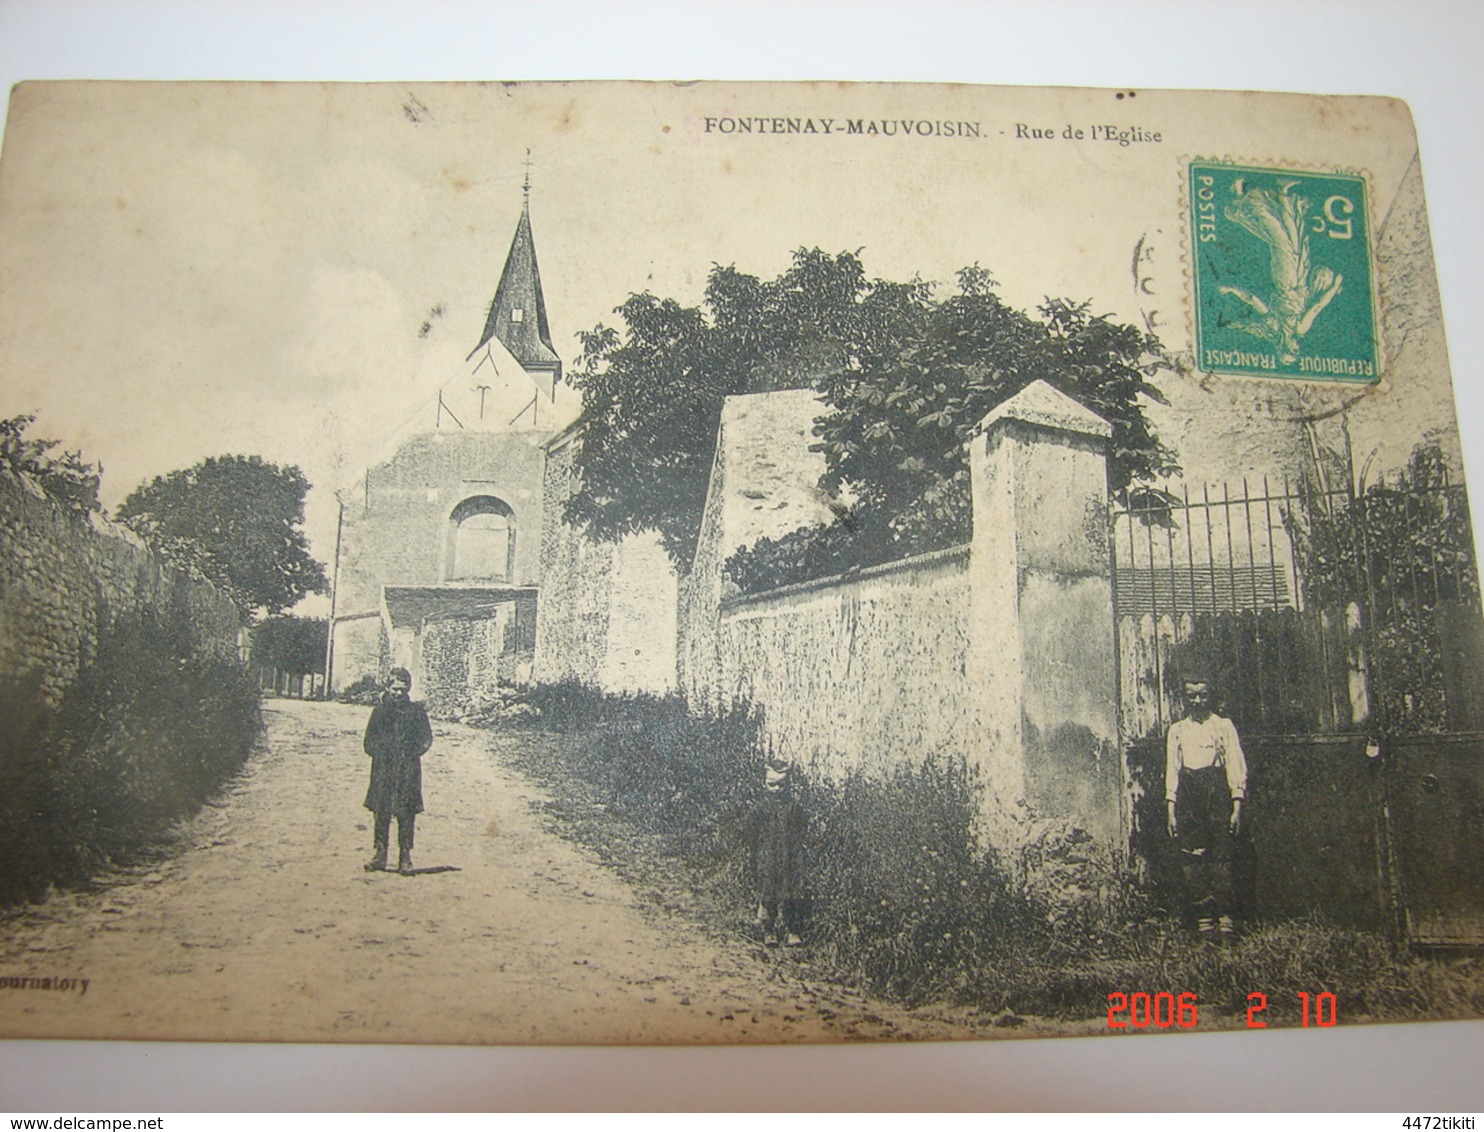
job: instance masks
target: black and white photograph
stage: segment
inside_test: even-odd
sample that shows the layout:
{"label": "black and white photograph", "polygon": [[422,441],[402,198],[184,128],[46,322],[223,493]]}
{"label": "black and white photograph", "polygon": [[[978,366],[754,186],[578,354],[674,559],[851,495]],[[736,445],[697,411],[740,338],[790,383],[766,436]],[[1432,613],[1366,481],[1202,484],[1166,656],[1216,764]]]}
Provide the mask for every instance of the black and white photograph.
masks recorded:
{"label": "black and white photograph", "polygon": [[1484,1018],[1484,617],[1459,422],[1416,127],[1404,101],[1377,96],[913,83],[572,81],[140,82],[48,80],[13,88],[0,158],[0,1017],[4,1038],[486,1046],[699,1046],[1168,1037],[1442,1023]]}

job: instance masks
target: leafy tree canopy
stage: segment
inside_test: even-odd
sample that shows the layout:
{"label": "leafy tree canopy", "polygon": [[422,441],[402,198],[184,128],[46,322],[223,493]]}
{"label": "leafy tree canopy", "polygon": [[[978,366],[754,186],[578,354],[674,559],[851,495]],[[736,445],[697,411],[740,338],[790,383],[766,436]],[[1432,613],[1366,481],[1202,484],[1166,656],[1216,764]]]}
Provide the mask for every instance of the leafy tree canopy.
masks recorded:
{"label": "leafy tree canopy", "polygon": [[133,491],[118,509],[118,518],[137,533],[164,559],[202,574],[229,592],[246,618],[259,608],[278,614],[308,594],[328,591],[325,568],[309,554],[307,538],[301,529],[308,483],[299,467],[274,465],[254,456],[212,457],[190,468],[159,477]]}
{"label": "leafy tree canopy", "polygon": [[1334,492],[1309,497],[1309,507],[1293,510],[1284,516],[1299,552],[1306,599],[1312,606],[1344,606],[1371,593],[1382,610],[1395,610],[1399,604],[1435,605],[1443,601],[1478,601],[1479,585],[1468,503],[1462,484],[1449,477],[1445,455],[1435,443],[1415,446],[1406,465],[1390,477],[1363,486],[1356,495]]}
{"label": "leafy tree canopy", "polygon": [[833,492],[847,484],[858,501],[852,521],[872,532],[866,541],[906,553],[967,538],[968,498],[964,441],[986,412],[1034,380],[1045,378],[1113,424],[1111,488],[1121,493],[1132,480],[1174,470],[1143,414],[1138,397],[1162,398],[1148,380],[1163,363],[1158,340],[1091,312],[1089,305],[1048,299],[1036,319],[999,301],[990,274],[977,266],[960,272],[956,292],[940,300],[929,283],[868,280],[858,253],[800,249],[786,272],[766,283],[729,267],[713,266],[699,308],[640,293],[616,308],[627,332],[600,325],[582,338],[583,353],[572,379],[583,393],[586,430],[578,461],[578,487],[565,513],[603,539],[657,529],[672,559],[684,566],[694,554],[722,404],[728,395],[792,388],[815,388],[829,408],[815,429],[828,466],[823,486]]}
{"label": "leafy tree canopy", "polygon": [[1090,304],[1048,298],[1032,318],[1000,301],[988,272],[976,267],[960,271],[958,293],[932,304],[921,324],[889,353],[873,357],[866,366],[823,375],[817,385],[831,409],[817,425],[828,467],[823,486],[833,492],[848,484],[859,500],[858,510],[887,524],[904,554],[968,541],[970,512],[966,441],[987,413],[1034,381],[1044,380],[1111,423],[1109,488],[1121,498],[1134,481],[1177,471],[1171,454],[1156,438],[1139,399],[1165,400],[1149,379],[1165,366],[1159,341],[1145,332],[1092,313]]}
{"label": "leafy tree canopy", "polygon": [[1366,627],[1372,722],[1384,731],[1415,734],[1458,729],[1470,710],[1460,689],[1478,674],[1468,665],[1469,639],[1478,640],[1480,588],[1468,502],[1462,483],[1451,478],[1446,457],[1437,445],[1416,446],[1406,466],[1376,482],[1360,484],[1360,489],[1307,494],[1301,506],[1285,508],[1283,519],[1293,537],[1306,604],[1312,609],[1359,610]]}
{"label": "leafy tree canopy", "polygon": [[0,466],[30,478],[50,497],[67,509],[84,516],[100,510],[99,491],[102,468],[83,460],[81,453],[64,451],[59,455],[52,453],[60,444],[54,440],[27,438],[24,433],[35,420],[34,414],[22,414],[0,422]]}
{"label": "leafy tree canopy", "polygon": [[304,617],[292,614],[285,614],[267,618],[252,631],[252,654],[255,664],[294,674],[323,673],[328,627],[327,619]]}

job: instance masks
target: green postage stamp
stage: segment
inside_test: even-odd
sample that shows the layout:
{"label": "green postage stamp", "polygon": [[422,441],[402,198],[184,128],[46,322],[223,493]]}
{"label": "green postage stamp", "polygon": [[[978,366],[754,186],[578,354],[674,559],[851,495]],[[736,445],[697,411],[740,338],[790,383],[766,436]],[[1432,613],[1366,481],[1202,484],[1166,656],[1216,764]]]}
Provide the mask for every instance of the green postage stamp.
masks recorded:
{"label": "green postage stamp", "polygon": [[1365,180],[1357,175],[1260,168],[1216,162],[1193,162],[1189,168],[1189,207],[1195,299],[1195,343],[1198,368],[1212,372],[1321,381],[1373,383],[1379,376],[1370,214]]}

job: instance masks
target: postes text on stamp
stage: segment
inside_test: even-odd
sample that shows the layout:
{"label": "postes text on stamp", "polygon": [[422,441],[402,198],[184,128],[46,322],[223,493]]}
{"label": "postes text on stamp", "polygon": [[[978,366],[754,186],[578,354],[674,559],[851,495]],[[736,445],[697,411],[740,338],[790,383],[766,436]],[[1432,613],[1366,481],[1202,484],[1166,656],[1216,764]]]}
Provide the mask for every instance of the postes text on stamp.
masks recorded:
{"label": "postes text on stamp", "polygon": [[1369,204],[1364,178],[1355,175],[1258,168],[1215,162],[1192,162],[1188,182],[1197,366],[1209,372],[1307,380],[1370,383],[1380,378]]}

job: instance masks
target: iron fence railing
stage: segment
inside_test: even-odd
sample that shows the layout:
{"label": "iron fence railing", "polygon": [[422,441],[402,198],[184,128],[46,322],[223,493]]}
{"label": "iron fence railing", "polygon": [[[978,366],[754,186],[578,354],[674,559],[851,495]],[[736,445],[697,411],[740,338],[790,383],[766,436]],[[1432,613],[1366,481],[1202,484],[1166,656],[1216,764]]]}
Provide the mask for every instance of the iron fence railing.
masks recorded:
{"label": "iron fence railing", "polygon": [[1172,484],[1139,488],[1109,516],[1123,737],[1131,742],[1159,735],[1180,712],[1180,683],[1196,671],[1217,683],[1228,713],[1249,733],[1330,734],[1366,730],[1400,734],[1484,729],[1484,621],[1480,615],[1478,577],[1464,489],[1450,480],[1441,458],[1422,454],[1390,481],[1322,492],[1306,484],[1243,481],[1198,489]]}

